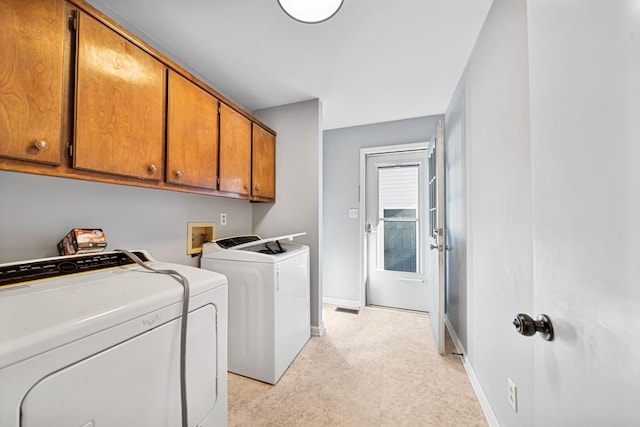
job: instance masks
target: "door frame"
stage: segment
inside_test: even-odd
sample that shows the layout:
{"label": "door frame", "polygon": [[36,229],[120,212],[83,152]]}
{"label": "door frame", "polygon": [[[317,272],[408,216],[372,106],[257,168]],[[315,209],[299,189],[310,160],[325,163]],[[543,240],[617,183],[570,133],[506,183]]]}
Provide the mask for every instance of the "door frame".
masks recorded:
{"label": "door frame", "polygon": [[421,150],[428,150],[429,145],[429,141],[421,142],[374,147],[360,148],[360,174],[359,197],[359,229],[359,294],[359,305],[361,308],[366,306],[366,282],[368,277],[367,262],[367,245],[366,222],[365,212],[366,206],[366,158],[368,155],[381,154],[387,154],[410,151]]}

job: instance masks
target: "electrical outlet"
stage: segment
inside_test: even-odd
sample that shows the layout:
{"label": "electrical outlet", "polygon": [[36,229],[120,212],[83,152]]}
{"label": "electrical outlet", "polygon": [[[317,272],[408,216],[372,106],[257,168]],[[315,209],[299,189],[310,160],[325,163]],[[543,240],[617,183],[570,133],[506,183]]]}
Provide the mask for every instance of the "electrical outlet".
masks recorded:
{"label": "electrical outlet", "polygon": [[357,219],[358,217],[358,209],[356,208],[350,208],[349,211],[349,218],[352,219]]}
{"label": "electrical outlet", "polygon": [[517,411],[517,388],[510,378],[508,378],[508,401],[516,413]]}
{"label": "electrical outlet", "polygon": [[220,222],[221,226],[223,226],[227,225],[227,214],[225,213],[221,213],[220,216]]}

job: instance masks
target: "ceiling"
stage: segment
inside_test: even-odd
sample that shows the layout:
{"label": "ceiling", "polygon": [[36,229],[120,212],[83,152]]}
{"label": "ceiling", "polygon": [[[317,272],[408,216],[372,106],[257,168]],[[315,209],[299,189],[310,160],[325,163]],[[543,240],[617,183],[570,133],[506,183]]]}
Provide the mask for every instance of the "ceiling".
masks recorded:
{"label": "ceiling", "polygon": [[323,102],[323,129],[330,129],[444,113],[493,0],[346,0],[337,14],[329,20],[318,24],[305,24],[292,20],[280,8],[276,0],[88,0],[95,6],[226,96],[250,111],[317,98]]}

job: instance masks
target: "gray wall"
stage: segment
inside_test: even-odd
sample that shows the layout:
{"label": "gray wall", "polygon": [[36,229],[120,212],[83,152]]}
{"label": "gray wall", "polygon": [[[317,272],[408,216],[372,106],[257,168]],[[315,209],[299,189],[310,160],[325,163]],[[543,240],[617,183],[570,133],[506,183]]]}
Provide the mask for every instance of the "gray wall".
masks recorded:
{"label": "gray wall", "polygon": [[[0,262],[16,261],[57,255],[56,245],[72,228],[90,227],[101,228],[105,231],[109,248],[147,249],[155,259],[189,265],[197,265],[198,259],[186,254],[187,222],[215,222],[217,227],[217,237],[223,237],[251,232],[252,211],[249,202],[224,198],[68,179],[0,171]],[[218,226],[218,219],[221,212],[228,213],[228,222],[226,226]]]}
{"label": "gray wall", "polygon": [[446,280],[445,303],[446,311],[445,320],[449,329],[456,337],[464,348],[468,347],[467,334],[467,315],[469,295],[467,291],[467,215],[466,190],[467,186],[466,159],[465,109],[463,85],[459,85],[446,112],[445,131],[445,175],[446,179],[445,188],[445,208],[446,242],[454,249],[446,253]]}
{"label": "gray wall", "polygon": [[[464,183],[465,202],[448,206],[450,219],[464,217],[464,222],[453,220],[454,250],[464,249],[467,284],[450,282],[449,316],[456,334],[464,339],[465,354],[497,419],[504,426],[530,426],[534,424],[532,363],[533,357],[533,340],[524,339],[515,332],[511,321],[517,312],[531,313],[533,293],[533,257],[531,172],[528,76],[527,13],[525,0],[495,0],[480,34],[445,120],[453,137],[451,151],[462,149],[463,163],[449,165],[452,180],[464,175],[464,181],[447,187],[457,192]],[[507,378],[511,378],[518,387],[518,414],[509,406],[507,398]],[[464,110],[464,126],[458,123],[461,110]]]}
{"label": "gray wall", "polygon": [[310,249],[311,291],[311,322],[313,334],[321,334],[325,328],[322,319],[322,272],[319,267],[321,263],[322,247],[322,106],[321,100],[316,99],[307,101],[254,111],[254,116],[277,132],[276,167],[276,194],[277,202],[273,204],[253,204],[253,226],[254,232],[264,237],[274,236],[306,231],[307,235],[296,239],[296,241],[308,245]]}
{"label": "gray wall", "polygon": [[[469,319],[474,338],[468,353],[498,418],[504,425],[533,425],[533,375],[530,368],[533,355],[533,340],[525,340],[515,332],[511,321],[517,312],[532,313],[533,280],[533,259],[529,114],[526,0],[495,0],[470,61],[465,83],[469,166],[469,234],[468,245],[471,255],[469,265],[472,278],[472,308]],[[507,378],[511,378],[520,389],[518,414],[514,412],[505,397]],[[496,352],[500,348],[506,348],[505,352]]]}
{"label": "gray wall", "polygon": [[432,116],[412,119],[324,131],[324,216],[323,221],[325,249],[323,264],[323,299],[327,302],[353,306],[359,306],[360,300],[359,274],[360,256],[360,240],[359,219],[349,219],[348,214],[349,208],[359,208],[360,162],[360,148],[402,144],[428,141],[432,137],[437,120],[443,116]]}

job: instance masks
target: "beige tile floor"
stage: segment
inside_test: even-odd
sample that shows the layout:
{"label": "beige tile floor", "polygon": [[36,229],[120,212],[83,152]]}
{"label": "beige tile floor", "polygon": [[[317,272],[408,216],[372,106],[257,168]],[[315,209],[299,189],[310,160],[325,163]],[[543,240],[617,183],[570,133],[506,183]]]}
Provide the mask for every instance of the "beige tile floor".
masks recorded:
{"label": "beige tile floor", "polygon": [[334,306],[325,304],[323,313],[326,329],[325,336],[311,338],[278,383],[274,386],[229,373],[229,426],[418,426],[422,427],[461,426],[488,426],[469,381],[459,356],[450,354],[454,349],[449,339],[446,356],[438,356],[431,333],[427,314],[370,307],[361,310],[358,315],[336,312]]}

